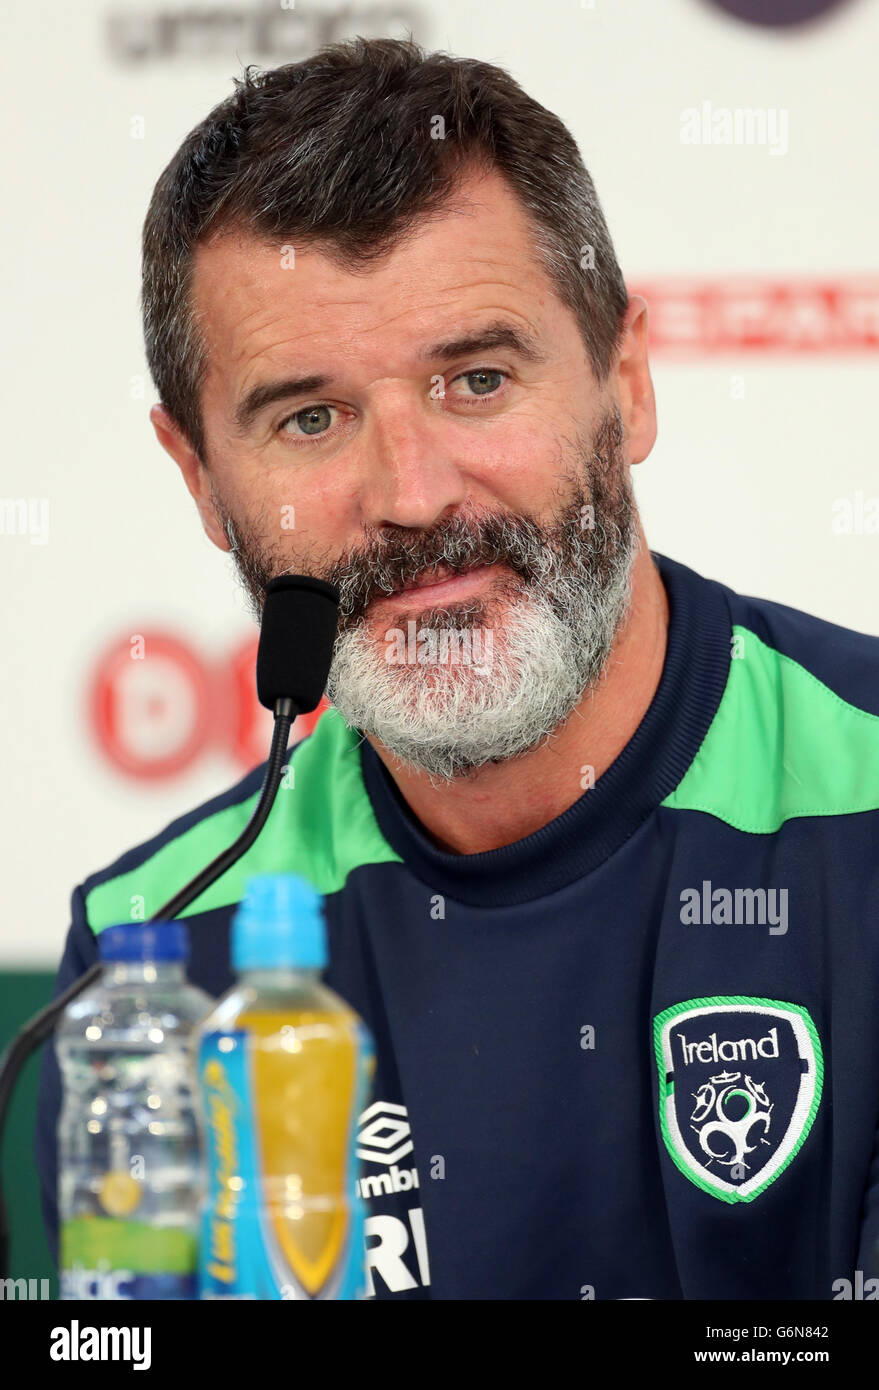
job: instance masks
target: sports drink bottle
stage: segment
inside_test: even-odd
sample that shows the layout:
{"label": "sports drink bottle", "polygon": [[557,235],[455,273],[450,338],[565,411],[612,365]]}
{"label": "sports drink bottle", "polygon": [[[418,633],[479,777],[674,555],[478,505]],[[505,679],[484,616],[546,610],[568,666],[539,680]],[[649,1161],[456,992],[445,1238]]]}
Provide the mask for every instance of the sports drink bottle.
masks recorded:
{"label": "sports drink bottle", "polygon": [[232,926],[232,962],[240,982],[222,997],[201,1027],[198,1051],[198,1094],[207,1165],[207,1185],[200,1259],[201,1298],[354,1300],[366,1297],[363,1207],[357,1192],[356,1128],[375,1066],[372,1039],[356,1013],[319,979],[328,957],[320,897],[306,881],[294,875],[266,875],[250,879]]}

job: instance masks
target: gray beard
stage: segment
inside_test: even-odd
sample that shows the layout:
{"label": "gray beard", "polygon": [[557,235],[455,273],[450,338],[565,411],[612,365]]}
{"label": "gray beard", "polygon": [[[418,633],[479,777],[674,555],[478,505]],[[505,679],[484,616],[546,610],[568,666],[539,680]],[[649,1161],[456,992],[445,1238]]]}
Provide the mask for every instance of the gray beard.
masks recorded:
{"label": "gray beard", "polygon": [[[379,541],[368,565],[362,555],[313,572],[340,587],[340,622],[326,695],[348,725],[375,738],[397,758],[439,783],[470,775],[483,766],[521,756],[547,741],[566,721],[604,671],[617,634],[629,613],[632,568],[638,551],[636,511],[622,451],[622,424],[616,411],[603,419],[590,449],[579,446],[572,496],[548,528],[512,515],[481,519],[460,515],[430,533],[429,563],[463,571],[474,564],[501,562],[512,572],[480,598],[395,616],[396,628],[369,617],[368,601],[411,580],[422,533],[408,549],[399,539]],[[244,584],[258,617],[268,580],[284,570],[239,534],[215,497]]]}

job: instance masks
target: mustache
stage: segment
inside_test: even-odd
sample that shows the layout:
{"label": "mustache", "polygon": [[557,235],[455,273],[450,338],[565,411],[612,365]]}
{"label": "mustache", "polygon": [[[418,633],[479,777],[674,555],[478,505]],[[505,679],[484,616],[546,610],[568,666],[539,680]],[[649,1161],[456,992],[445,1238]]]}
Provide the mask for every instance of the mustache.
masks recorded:
{"label": "mustache", "polygon": [[510,515],[492,515],[475,521],[459,515],[427,530],[375,536],[367,546],[348,551],[321,575],[340,590],[339,620],[347,627],[362,619],[373,600],[394,593],[418,580],[423,574],[441,566],[457,575],[475,567],[504,563],[525,583],[534,583],[547,568],[548,532],[529,519]]}

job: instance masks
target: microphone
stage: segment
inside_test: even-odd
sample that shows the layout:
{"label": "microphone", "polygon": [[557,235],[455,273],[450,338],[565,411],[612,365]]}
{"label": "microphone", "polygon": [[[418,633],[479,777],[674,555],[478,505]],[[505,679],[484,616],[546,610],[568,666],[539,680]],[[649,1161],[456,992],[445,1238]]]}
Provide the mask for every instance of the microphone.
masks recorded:
{"label": "microphone", "polygon": [[318,705],[323,695],[331,661],[336,632],[339,598],[339,591],[324,581],[306,576],[283,575],[271,581],[267,588],[256,667],[258,701],[272,710],[279,699],[291,699],[299,714],[309,713]]}
{"label": "microphone", "polygon": [[[250,820],[237,840],[190,880],[149,921],[167,921],[182,912],[250,848],[262,830],[277,795],[292,722],[297,715],[313,712],[323,695],[333,654],[340,596],[335,586],[314,577],[285,574],[271,581],[266,589],[257,658],[257,692],[260,703],[273,711],[275,721],[269,757],[258,801]],[[0,1059],[0,1153],[9,1106],[15,1083],[25,1061],[51,1034],[65,1007],[102,974],[103,965],[98,961],[23,1026]],[[6,1210],[0,1187],[0,1278],[7,1278],[9,1245]]]}

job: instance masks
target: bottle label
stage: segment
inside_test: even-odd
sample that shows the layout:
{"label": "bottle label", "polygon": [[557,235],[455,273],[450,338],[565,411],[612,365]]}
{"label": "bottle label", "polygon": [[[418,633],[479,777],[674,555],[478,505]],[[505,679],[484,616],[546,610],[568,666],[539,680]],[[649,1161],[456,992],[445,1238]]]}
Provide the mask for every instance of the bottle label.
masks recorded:
{"label": "bottle label", "polygon": [[207,1191],[200,1254],[200,1292],[202,1299],[310,1300],[352,1300],[366,1298],[364,1221],[362,1200],[356,1195],[356,1123],[371,1075],[372,1045],[366,1030],[359,1026],[357,1069],[349,1116],[349,1144],[342,1196],[349,1214],[335,1255],[322,1275],[318,1287],[310,1287],[297,1275],[282,1247],[262,1191],[257,1149],[259,1105],[253,1086],[246,1029],[203,1035],[199,1046],[198,1073],[205,1128]]}
{"label": "bottle label", "polygon": [[197,1297],[197,1243],[193,1233],[177,1228],[159,1228],[145,1223],[84,1215],[62,1222],[60,1234],[60,1297],[66,1300],[191,1300]]}

